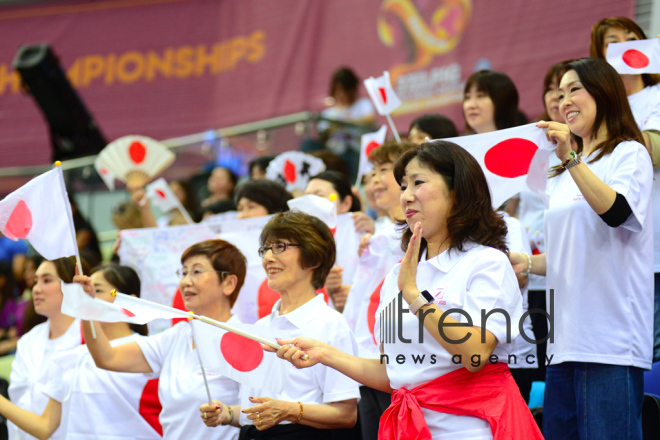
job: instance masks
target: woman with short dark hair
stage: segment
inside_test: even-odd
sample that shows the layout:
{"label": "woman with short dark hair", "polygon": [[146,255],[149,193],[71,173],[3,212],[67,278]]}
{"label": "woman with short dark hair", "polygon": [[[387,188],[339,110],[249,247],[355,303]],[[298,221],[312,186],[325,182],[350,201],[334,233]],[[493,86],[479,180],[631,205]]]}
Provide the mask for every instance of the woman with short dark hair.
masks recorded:
{"label": "woman with short dark hair", "polygon": [[[300,368],[321,364],[331,367],[370,387],[393,393],[391,405],[381,418],[379,437],[389,439],[432,438],[488,439],[502,435],[512,438],[541,439],[540,433],[506,365],[511,339],[515,338],[522,313],[520,291],[506,254],[506,226],[502,218],[493,210],[488,185],[479,164],[466,150],[450,142],[434,141],[404,152],[395,164],[394,173],[401,190],[401,207],[405,215],[401,244],[406,253],[402,261],[391,270],[381,289],[380,304],[376,312],[375,339],[381,343],[381,359],[357,358],[325,343],[309,338],[284,339],[278,354]],[[482,319],[484,311],[490,315]]]}
{"label": "woman with short dark hair", "polygon": [[[95,322],[96,339],[92,336],[89,323],[83,323],[86,342],[97,366],[106,370],[137,373],[152,373],[159,378],[158,392],[163,409],[159,416],[164,439],[201,438],[237,439],[238,429],[228,426],[213,430],[208,428],[195,417],[199,396],[207,395],[199,360],[194,344],[191,325],[187,322],[180,322],[173,327],[159,334],[117,346],[111,346],[101,326]],[[179,290],[182,295],[185,309],[221,322],[233,323],[240,322],[231,311],[243,285],[246,273],[246,259],[235,246],[223,240],[217,239],[197,243],[185,250],[181,258],[182,267],[177,273],[180,277]],[[238,403],[238,383],[222,376],[210,374],[207,378],[211,395],[230,405]],[[88,277],[76,277],[81,284],[89,283]]]}
{"label": "woman with short dark hair", "polygon": [[511,260],[517,272],[523,271],[546,276],[554,304],[554,341],[549,341],[547,351],[551,364],[547,367],[544,413],[544,433],[548,439],[589,437],[603,439],[642,438],[641,419],[643,396],[643,370],[651,368],[653,333],[653,237],[651,211],[651,194],[653,179],[651,160],[631,111],[620,76],[605,60],[584,57],[569,64],[559,86],[560,113],[567,123],[541,122],[537,126],[546,129],[546,136],[557,144],[556,154],[562,164],[554,168],[546,189],[550,197],[545,216],[546,253],[538,255],[511,254]]}
{"label": "woman with short dark hair", "polygon": [[294,197],[281,185],[273,181],[261,179],[262,180],[249,180],[242,183],[237,189],[234,195],[234,199],[238,213],[237,218],[239,219],[259,217],[280,212],[284,212],[289,210],[287,202]]}
{"label": "woman with short dark hair", "polygon": [[450,138],[459,136],[455,125],[450,119],[443,115],[439,114],[426,114],[417,118],[411,122],[408,135],[408,141],[419,144],[424,143],[427,139],[434,140]]}
{"label": "woman with short dark hair", "polygon": [[[336,251],[333,236],[327,225],[317,218],[298,211],[276,214],[267,224],[261,232],[259,253],[267,274],[268,286],[279,293],[281,298],[275,305],[271,314],[259,320],[257,324],[296,335],[311,335],[339,349],[351,352],[355,351],[355,341],[342,315],[331,309],[316,291],[322,287],[335,259]],[[331,439],[331,429],[353,427],[357,418],[358,384],[333,370],[321,366],[313,369],[291,371],[286,387],[280,395],[264,397],[263,390],[241,389],[241,405],[235,405],[230,412],[220,401],[214,401],[212,405],[205,404],[200,407],[202,418],[209,427],[230,423],[242,427],[240,439]],[[231,417],[232,412],[241,418]]]}

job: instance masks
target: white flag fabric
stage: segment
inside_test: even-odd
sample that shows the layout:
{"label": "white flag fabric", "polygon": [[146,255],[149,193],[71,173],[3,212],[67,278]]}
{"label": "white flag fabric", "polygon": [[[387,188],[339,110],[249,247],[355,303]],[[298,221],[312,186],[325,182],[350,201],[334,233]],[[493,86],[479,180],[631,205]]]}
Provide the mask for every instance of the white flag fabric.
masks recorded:
{"label": "white flag fabric", "polygon": [[106,185],[111,191],[115,191],[115,183],[116,175],[106,166],[97,160],[95,160],[94,165],[99,175],[102,179]]}
{"label": "white flag fabric", "polygon": [[71,256],[77,253],[72,233],[74,229],[69,211],[70,207],[63,181],[61,167],[56,168],[40,175],[7,196],[0,203],[0,231],[11,240],[27,239],[40,255],[49,260]]}
{"label": "white flag fabric", "polygon": [[612,65],[619,74],[660,74],[660,38],[643,40],[636,40],[618,43],[609,43],[606,55],[607,62]]}
{"label": "white flag fabric", "polygon": [[288,201],[287,204],[291,210],[298,210],[310,215],[318,218],[324,222],[331,230],[337,228],[337,220],[336,203],[322,197],[314,195],[305,195],[300,197],[295,198]]}
{"label": "white flag fabric", "polygon": [[151,204],[158,207],[164,214],[174,209],[179,207],[179,202],[167,183],[164,178],[160,178],[145,186],[146,194]]}
{"label": "white flag fabric", "polygon": [[81,285],[77,283],[68,283],[62,282],[63,302],[60,310],[65,315],[86,320],[105,322],[127,322],[137,324],[145,324],[155,319],[161,319],[186,318],[190,317],[190,313],[121,293],[117,293],[113,303],[107,301],[91,297],[85,293]]}
{"label": "white flag fabric", "polygon": [[266,170],[266,178],[281,184],[290,192],[295,190],[304,191],[311,177],[324,171],[326,167],[322,160],[314,156],[297,151],[289,151],[280,154],[271,161]]}
{"label": "white flag fabric", "polygon": [[364,80],[364,84],[371,99],[380,115],[389,115],[403,103],[396,94],[393,89],[390,82],[389,72],[385,71],[382,76],[375,78],[371,77]]}
{"label": "white flag fabric", "polygon": [[[192,323],[194,329],[195,343],[206,371],[227,377],[243,385],[251,387],[265,389],[277,394],[281,393],[287,383],[289,372],[293,367],[289,362],[279,359],[275,353],[266,352],[261,348],[261,344],[238,334],[224,330],[194,319]],[[266,326],[232,323],[232,327],[261,337],[276,342],[272,335],[274,330]],[[278,337],[287,338],[291,336],[278,330]]]}
{"label": "white flag fabric", "polygon": [[385,141],[387,130],[387,125],[382,125],[378,131],[362,135],[361,140],[361,148],[357,178],[359,182],[362,176],[370,172],[373,168],[373,164],[369,161],[368,157],[371,152],[382,145]]}
{"label": "white flag fabric", "polygon": [[544,129],[539,128],[533,123],[521,126],[488,133],[445,139],[464,148],[476,158],[483,170],[491,192],[493,208],[496,209],[511,197],[526,189],[538,194],[547,206],[548,197],[545,191],[550,157],[556,146],[547,140]]}

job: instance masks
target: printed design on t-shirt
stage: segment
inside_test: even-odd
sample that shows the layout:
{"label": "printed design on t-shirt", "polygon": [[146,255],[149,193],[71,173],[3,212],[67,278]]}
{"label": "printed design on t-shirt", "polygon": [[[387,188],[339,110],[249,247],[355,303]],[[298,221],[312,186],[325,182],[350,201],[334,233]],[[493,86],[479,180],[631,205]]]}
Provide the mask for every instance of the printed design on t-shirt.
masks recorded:
{"label": "printed design on t-shirt", "polygon": [[584,196],[580,193],[577,193],[573,198],[572,200],[575,201],[583,201],[585,200]]}
{"label": "printed design on t-shirt", "polygon": [[434,289],[436,290],[432,293],[435,299],[434,298],[434,303],[438,305],[446,305],[446,301],[444,300],[444,296],[446,292],[446,288],[445,287],[441,287],[436,289]]}

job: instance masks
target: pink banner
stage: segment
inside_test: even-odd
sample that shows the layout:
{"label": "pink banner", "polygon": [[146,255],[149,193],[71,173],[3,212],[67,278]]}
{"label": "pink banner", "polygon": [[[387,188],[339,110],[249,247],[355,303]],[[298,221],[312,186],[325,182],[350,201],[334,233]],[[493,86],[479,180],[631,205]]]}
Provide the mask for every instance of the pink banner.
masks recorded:
{"label": "pink banner", "polygon": [[46,124],[33,100],[20,92],[18,75],[10,67],[19,45],[48,42],[109,141],[131,133],[163,139],[305,110],[322,110],[332,72],[341,65],[351,66],[362,78],[390,71],[395,89],[404,102],[393,118],[399,130],[404,132],[413,117],[423,112],[441,112],[452,118],[460,128],[464,124],[460,105],[465,79],[477,68],[488,67],[510,74],[521,94],[521,107],[530,118],[541,113],[542,78],[548,66],[564,58],[588,56],[590,26],[602,17],[633,14],[634,0],[491,1],[487,0],[280,0],[274,1],[244,0],[111,0],[66,2],[55,4],[0,8],[0,149],[3,167],[49,163],[51,155]]}

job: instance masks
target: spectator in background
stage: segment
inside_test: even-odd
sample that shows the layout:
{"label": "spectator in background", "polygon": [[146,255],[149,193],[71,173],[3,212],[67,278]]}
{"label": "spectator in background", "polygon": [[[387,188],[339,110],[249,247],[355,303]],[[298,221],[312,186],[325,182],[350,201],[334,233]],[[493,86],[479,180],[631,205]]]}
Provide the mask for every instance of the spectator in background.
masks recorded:
{"label": "spectator in background", "polygon": [[77,244],[81,257],[85,259],[91,267],[98,265],[102,261],[102,257],[98,239],[95,230],[91,224],[80,212],[73,196],[69,195],[76,237]]}
{"label": "spectator in background", "polygon": [[511,79],[503,73],[487,70],[481,70],[471,75],[467,80],[464,91],[463,110],[466,123],[465,130],[466,134],[480,134],[513,127],[519,125],[520,119],[518,107],[519,95],[515,85]]}
{"label": "spectator in background", "polygon": [[214,202],[225,200],[231,200],[238,180],[237,176],[230,169],[220,166],[216,166],[212,171],[207,183],[208,190],[210,194],[201,204],[202,208],[203,208]]}
{"label": "spectator in background", "polygon": [[269,180],[250,180],[242,183],[237,189],[234,196],[238,213],[237,219],[253,218],[281,212],[285,212],[290,210],[286,202],[294,197],[287,190],[277,183]]}
{"label": "spectator in background", "polygon": [[[359,98],[359,92],[360,80],[350,68],[342,67],[333,73],[330,88],[330,94],[334,104],[321,112],[321,116],[329,119],[367,126],[373,126],[375,119],[375,110],[369,98]],[[353,181],[356,177],[359,158],[360,144],[360,137],[365,131],[350,127],[345,127],[323,121],[317,126],[326,149],[340,156],[345,162],[348,167],[349,180]]]}
{"label": "spectator in background", "polygon": [[408,141],[413,143],[420,144],[425,142],[426,138],[433,140],[457,137],[458,131],[454,123],[448,118],[440,114],[426,114],[417,118],[411,122],[408,135]]}
{"label": "spectator in background", "polygon": [[270,155],[259,157],[253,160],[249,163],[249,167],[250,179],[255,180],[266,179],[266,170],[269,164],[276,156]]}
{"label": "spectator in background", "polygon": [[0,262],[0,356],[15,351],[18,339],[22,333],[22,321],[26,303],[21,296],[14,278],[11,264],[4,262]]}
{"label": "spectator in background", "polygon": [[[312,194],[334,201],[336,205],[338,215],[350,212],[357,212],[361,210],[360,201],[353,194],[349,183],[346,176],[336,171],[325,171],[312,177],[307,185],[305,194]],[[335,197],[332,197],[333,193]]]}
{"label": "spectator in background", "polygon": [[206,206],[202,211],[202,221],[206,220],[215,215],[229,212],[236,211],[236,206],[233,200],[224,200],[222,201],[218,201]]}
{"label": "spectator in background", "polygon": [[335,171],[340,173],[349,179],[348,168],[345,161],[341,157],[336,154],[326,150],[320,150],[309,153],[309,154],[322,160],[326,167],[326,171]]}
{"label": "spectator in background", "polygon": [[174,180],[169,183],[169,187],[190,216],[195,221],[199,221],[199,202],[190,182],[186,180]]}
{"label": "spectator in background", "polygon": [[26,259],[28,248],[26,241],[22,240],[15,241],[8,238],[1,233],[0,234],[0,261],[4,261],[10,263],[12,266],[13,273],[15,278],[19,280],[22,275]]}

